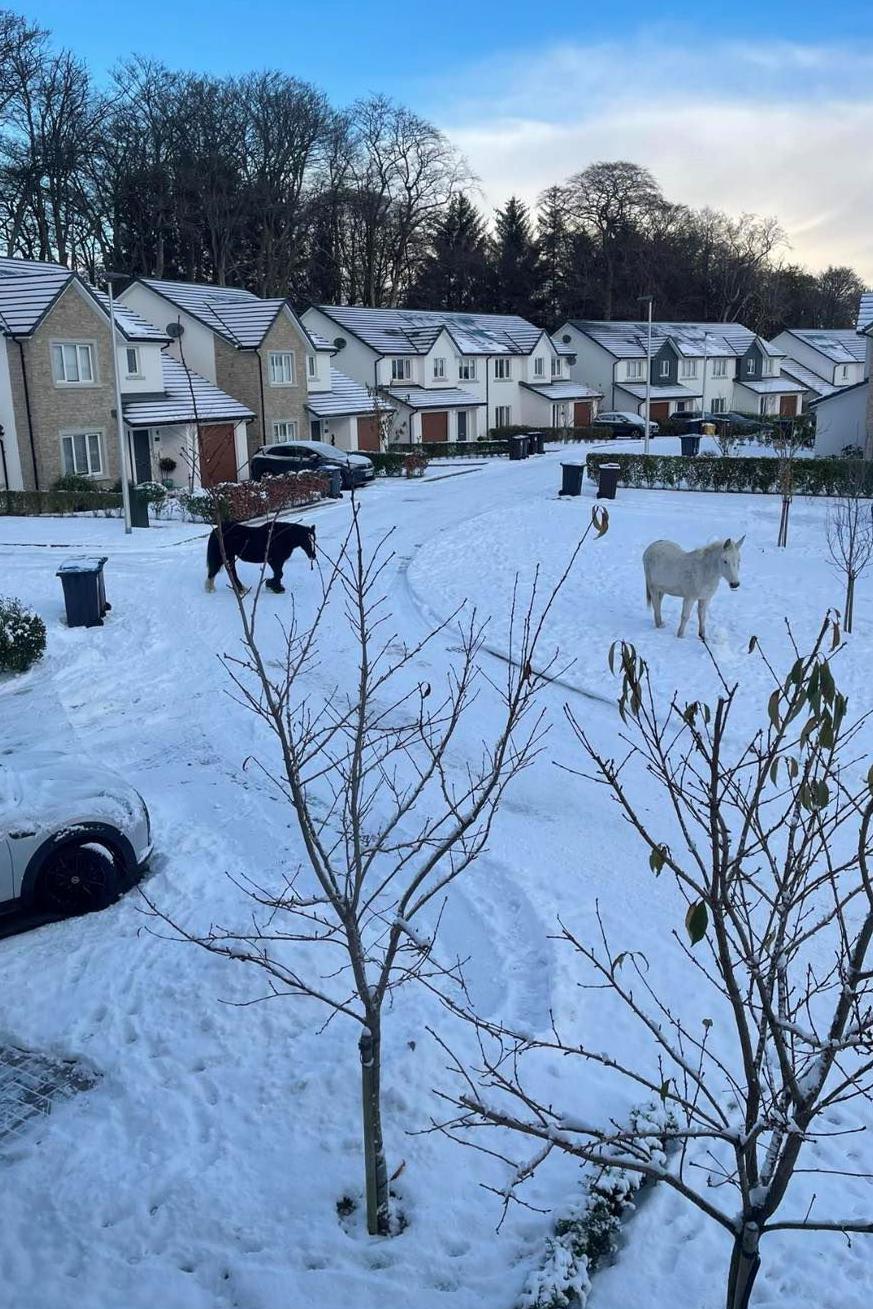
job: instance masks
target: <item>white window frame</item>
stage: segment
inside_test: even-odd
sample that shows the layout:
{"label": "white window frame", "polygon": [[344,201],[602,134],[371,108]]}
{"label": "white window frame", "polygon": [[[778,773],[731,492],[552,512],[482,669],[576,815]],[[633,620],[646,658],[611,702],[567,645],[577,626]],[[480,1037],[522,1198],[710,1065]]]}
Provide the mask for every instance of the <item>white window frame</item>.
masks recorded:
{"label": "white window frame", "polygon": [[296,370],[294,353],[290,351],[270,351],[268,357],[270,386],[296,386]]}
{"label": "white window frame", "polygon": [[712,398],[710,406],[710,411],[713,413],[723,413],[727,411],[726,398],[721,396],[717,396]]}
{"label": "white window frame", "polygon": [[756,370],[754,357],[746,359],[746,365],[745,374],[747,377],[754,376]]}
{"label": "white window frame", "polygon": [[434,356],[432,359],[433,370],[432,368],[432,376],[433,380],[445,380],[446,376],[446,358],[443,356]]}
{"label": "white window frame", "polygon": [[566,426],[565,419],[566,415],[564,405],[554,401],[551,405],[551,428],[558,429]]}
{"label": "white window frame", "polygon": [[644,380],[645,374],[645,360],[640,359],[638,360],[634,359],[627,362],[626,376],[628,380]]}
{"label": "white window frame", "polygon": [[511,358],[503,356],[494,359],[494,377],[495,381],[512,381]]}
{"label": "white window frame", "polygon": [[[92,386],[97,385],[95,362],[96,358],[95,342],[91,341],[60,340],[51,342],[52,372],[55,384],[59,386]],[[81,375],[83,358],[88,360],[87,367],[90,375],[84,379]],[[75,372],[77,376],[67,376],[68,372]]]}
{"label": "white window frame", "polygon": [[391,360],[391,378],[392,382],[402,382],[411,380],[411,360],[407,357],[393,357]]}
{"label": "white window frame", "polygon": [[[133,379],[142,377],[141,360],[140,351],[138,347],[132,346],[125,346],[125,353],[126,379]],[[133,367],[131,367],[131,356],[133,359]]]}
{"label": "white window frame", "polygon": [[711,376],[714,378],[723,378],[727,376],[727,360],[723,358],[717,358],[712,361],[712,367]]}
{"label": "white window frame", "polygon": [[683,378],[697,378],[697,359],[682,359],[680,366],[680,376]]}
{"label": "white window frame", "polygon": [[512,409],[511,405],[499,405],[495,407],[495,427],[503,427],[512,425]]}
{"label": "white window frame", "polygon": [[476,381],[476,360],[473,356],[459,359],[458,375],[460,381]]}
{"label": "white window frame", "polygon": [[561,356],[552,356],[551,361],[551,375],[553,379],[561,377],[563,374],[563,360]]}
{"label": "white window frame", "polygon": [[668,359],[663,359],[660,361],[659,374],[661,378],[669,378],[670,372],[670,363]]}
{"label": "white window frame", "polygon": [[278,443],[297,440],[299,439],[299,425],[297,420],[276,420],[272,422],[272,429],[273,443]]}
{"label": "white window frame", "polygon": [[[73,475],[95,478],[105,477],[104,444],[104,434],[102,429],[79,429],[62,431],[60,435],[61,465],[64,475]],[[76,439],[84,440],[84,466],[77,467],[76,450]],[[66,457],[66,442],[70,443],[70,467]],[[96,467],[94,457],[95,448],[97,456]]]}
{"label": "white window frame", "polygon": [[848,369],[848,365],[844,364],[840,366],[840,376],[841,380],[847,380],[849,373]]}
{"label": "white window frame", "polygon": [[317,380],[318,376],[318,362],[316,356],[313,354],[307,354],[307,376],[309,380]]}
{"label": "white window frame", "polygon": [[545,378],[545,359],[541,356],[535,356],[533,374],[537,378]]}

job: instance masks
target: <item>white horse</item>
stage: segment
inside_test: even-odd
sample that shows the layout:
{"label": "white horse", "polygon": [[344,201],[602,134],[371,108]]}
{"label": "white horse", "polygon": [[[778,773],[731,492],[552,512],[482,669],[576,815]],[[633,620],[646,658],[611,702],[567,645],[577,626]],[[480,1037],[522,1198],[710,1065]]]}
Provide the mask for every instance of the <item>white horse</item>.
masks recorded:
{"label": "white horse", "polygon": [[740,550],[746,535],[734,542],[730,538],[687,552],[671,541],[659,540],[647,546],[643,556],[647,604],[653,607],[656,628],[662,628],[661,604],[664,594],[682,597],[682,613],[677,635],[683,638],[695,601],[698,606],[699,639],[706,640],[705,624],[708,607],[722,577],[733,590],[739,587]]}

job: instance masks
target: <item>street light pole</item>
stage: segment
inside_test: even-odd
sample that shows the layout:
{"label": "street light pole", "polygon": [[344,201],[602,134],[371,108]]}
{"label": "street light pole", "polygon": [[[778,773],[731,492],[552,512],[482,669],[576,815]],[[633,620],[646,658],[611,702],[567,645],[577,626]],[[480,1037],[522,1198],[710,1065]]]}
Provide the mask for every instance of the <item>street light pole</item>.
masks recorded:
{"label": "street light pole", "polygon": [[132,529],[126,443],[121,398],[120,377],[118,361],[118,348],[113,291],[113,278],[119,275],[107,274],[111,338],[112,344],[112,358],[115,392],[117,423],[119,464],[125,533],[130,534]]}
{"label": "street light pole", "polygon": [[649,295],[640,297],[640,302],[647,302],[647,357],[645,409],[644,420],[645,424],[644,431],[644,454],[649,455],[650,425],[652,344],[652,315],[653,297]]}

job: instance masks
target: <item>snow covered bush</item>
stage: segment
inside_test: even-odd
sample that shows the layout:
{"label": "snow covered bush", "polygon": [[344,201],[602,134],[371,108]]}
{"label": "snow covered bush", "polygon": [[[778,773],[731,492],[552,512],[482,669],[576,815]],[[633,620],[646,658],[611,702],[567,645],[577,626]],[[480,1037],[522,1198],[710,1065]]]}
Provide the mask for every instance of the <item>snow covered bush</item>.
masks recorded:
{"label": "snow covered bush", "polygon": [[[605,1167],[585,1178],[583,1195],[556,1224],[554,1234],[547,1239],[545,1257],[541,1267],[530,1277],[516,1309],[583,1309],[591,1289],[590,1276],[604,1259],[615,1254],[622,1223],[633,1212],[635,1195],[647,1185],[647,1178],[617,1165]],[[666,1166],[666,1138],[677,1128],[674,1116],[651,1101],[631,1113],[631,1131],[662,1131],[662,1139],[653,1138],[647,1157],[657,1166]]]}
{"label": "snow covered bush", "polygon": [[274,514],[283,510],[316,502],[326,496],[330,484],[327,476],[320,473],[305,472],[284,474],[236,483],[223,483],[215,487],[180,495],[179,501],[187,515],[195,521],[213,523],[219,515],[223,521],[239,522]]}
{"label": "snow covered bush", "polygon": [[0,672],[25,672],[44,654],[46,643],[46,630],[43,620],[33,611],[22,604],[18,599],[0,597]]}

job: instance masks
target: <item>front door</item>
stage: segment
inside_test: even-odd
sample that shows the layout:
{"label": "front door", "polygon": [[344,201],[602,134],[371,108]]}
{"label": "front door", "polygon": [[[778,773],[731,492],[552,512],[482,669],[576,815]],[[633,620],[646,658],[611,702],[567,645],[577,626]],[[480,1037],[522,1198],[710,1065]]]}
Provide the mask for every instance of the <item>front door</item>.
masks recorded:
{"label": "front door", "polygon": [[797,412],[796,407],[796,397],[792,395],[784,395],[780,397],[780,417],[795,417]]}
{"label": "front door", "polygon": [[592,422],[592,405],[590,401],[574,402],[574,426],[579,427],[583,427],[590,426]]}
{"label": "front door", "polygon": [[468,412],[460,409],[457,413],[457,438],[458,442],[466,442],[468,439]]}
{"label": "front door", "polygon": [[380,427],[378,417],[374,416],[358,416],[357,421],[357,441],[359,450],[378,452],[380,448]]}
{"label": "front door", "polygon": [[446,442],[448,438],[448,413],[444,411],[422,412],[421,423],[422,441],[426,443],[433,442]]}
{"label": "front door", "polygon": [[152,481],[151,448],[151,435],[149,429],[137,429],[132,432],[133,448],[133,470],[135,483],[139,484]]}
{"label": "front door", "polygon": [[310,422],[310,439],[320,441],[322,438],[322,421],[318,419],[312,419]]}
{"label": "front door", "polygon": [[234,439],[234,425],[230,423],[203,426],[199,430],[200,478],[203,487],[211,487],[223,482],[234,482],[238,479]]}

